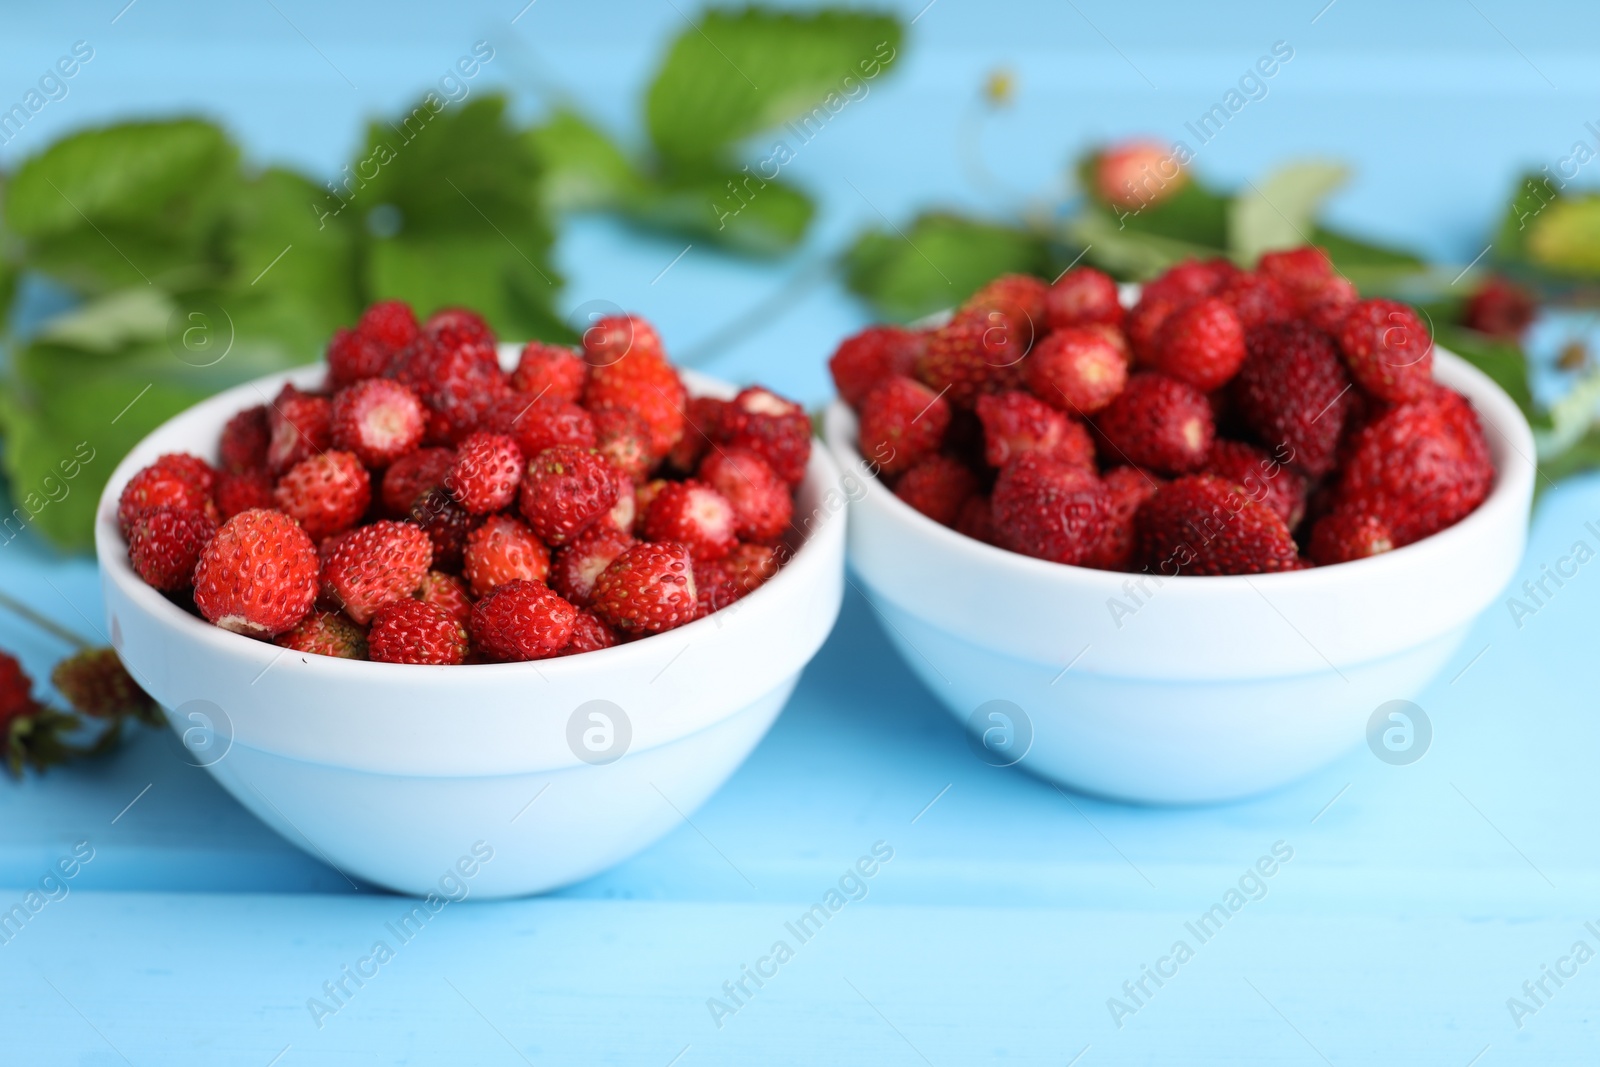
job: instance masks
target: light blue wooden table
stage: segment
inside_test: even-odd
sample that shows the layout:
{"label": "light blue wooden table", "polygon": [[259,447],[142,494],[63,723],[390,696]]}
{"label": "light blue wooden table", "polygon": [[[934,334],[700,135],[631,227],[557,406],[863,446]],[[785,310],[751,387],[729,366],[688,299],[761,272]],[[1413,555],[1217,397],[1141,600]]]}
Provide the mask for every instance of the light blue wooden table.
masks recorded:
{"label": "light blue wooden table", "polygon": [[[256,823],[154,731],[112,761],[0,788],[0,913],[35,889],[62,857],[93,855],[35,916],[0,940],[0,1062],[23,1064],[639,1064],[1302,1063],[1555,1064],[1599,1061],[1600,962],[1573,957],[1575,942],[1600,952],[1600,729],[1595,716],[1600,574],[1584,570],[1520,628],[1502,605],[1489,611],[1421,703],[1436,731],[1420,762],[1391,767],[1363,748],[1300,783],[1253,802],[1194,810],[1141,809],[1088,799],[974,759],[960,730],[896,659],[870,611],[855,597],[767,741],[689,825],[613,871],[545,899],[450,905],[403,945],[388,931],[410,902],[349,883]],[[1559,159],[1600,107],[1593,52],[1600,16],[1578,5],[1315,3],[1121,6],[1092,1],[1050,8],[939,0],[916,22],[903,72],[806,148],[793,174],[822,198],[821,222],[805,255],[760,267],[695,248],[658,278],[683,245],[592,221],[570,226],[560,248],[569,305],[602,296],[652,316],[675,352],[695,352],[859,227],[934,201],[994,208],[994,195],[964,178],[963,152],[1020,194],[1049,190],[1067,156],[1092,137],[1142,129],[1173,137],[1278,39],[1297,51],[1274,85],[1201,154],[1203,171],[1229,181],[1309,151],[1351,160],[1360,170],[1335,216],[1460,264],[1475,256],[1516,167]],[[74,126],[135,111],[197,105],[223,117],[259,155],[329,170],[352,144],[359,115],[396,106],[473,39],[495,40],[511,81],[534,69],[587,93],[597,114],[625,130],[659,38],[682,25],[671,3],[539,4],[465,5],[315,5],[294,0],[187,14],[153,0],[112,3],[5,14],[0,95],[80,37],[98,50],[70,95],[0,152],[5,161]],[[712,356],[707,369],[821,401],[828,391],[821,361],[863,312],[826,283]],[[67,625],[89,630],[101,617],[94,566],[22,540],[0,549],[0,583]],[[1600,517],[1600,480],[1554,492],[1538,512],[1524,573],[1535,576]],[[802,945],[785,928],[878,843],[894,852],[855,900]],[[1273,847],[1293,854],[1224,927],[1202,942],[1188,929]],[[1019,98],[964,147],[960,129],[983,73],[1004,63],[1019,75]],[[0,617],[0,639],[42,677],[63,649]],[[783,939],[795,950],[759,988],[743,975]],[[359,985],[347,976],[385,938],[395,955]],[[1193,958],[1162,961],[1182,939]]]}

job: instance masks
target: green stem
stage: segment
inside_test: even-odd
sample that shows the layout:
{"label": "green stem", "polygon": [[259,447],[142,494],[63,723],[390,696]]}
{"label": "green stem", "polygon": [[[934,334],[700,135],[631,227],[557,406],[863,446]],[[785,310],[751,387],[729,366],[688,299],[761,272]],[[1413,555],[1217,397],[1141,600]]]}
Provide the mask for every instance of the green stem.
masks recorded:
{"label": "green stem", "polygon": [[0,593],[0,607],[4,607],[79,650],[86,650],[94,646],[79,634],[58,624],[12,598],[4,593]]}

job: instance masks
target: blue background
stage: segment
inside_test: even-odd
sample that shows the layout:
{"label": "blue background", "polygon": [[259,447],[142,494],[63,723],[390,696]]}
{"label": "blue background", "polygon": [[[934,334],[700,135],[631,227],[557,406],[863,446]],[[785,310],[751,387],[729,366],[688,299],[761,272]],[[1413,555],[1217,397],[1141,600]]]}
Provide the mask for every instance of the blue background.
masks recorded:
{"label": "blue background", "polygon": [[[84,838],[96,851],[71,888],[0,949],[0,1017],[7,1062],[104,1064],[671,1063],[1567,1063],[1596,1062],[1600,962],[1589,962],[1518,1029],[1505,1002],[1600,923],[1594,634],[1600,579],[1585,569],[1520,629],[1502,604],[1491,609],[1421,703],[1435,730],[1421,762],[1389,767],[1362,748],[1302,782],[1251,803],[1187,810],[1140,809],[1088,799],[974,760],[958,727],[899,663],[867,607],[855,598],[769,738],[689,826],[610,873],[542,900],[450,906],[319,1029],[305,1004],[410,905],[346,880],[259,826],[153,731],[112,761],[0,788],[0,910]],[[859,228],[939,203],[1000,214],[1061,193],[1066,162],[1094,141],[1136,132],[1175,138],[1280,39],[1295,57],[1196,159],[1201,174],[1229,184],[1306,154],[1350,161],[1357,175],[1330,207],[1334,221],[1463,266],[1480,252],[1519,171],[1561,159],[1600,116],[1599,10],[1588,4],[1454,3],[989,4],[939,0],[898,6],[913,25],[900,69],[826,127],[786,172],[820,199],[819,225],[796,257],[758,265],[695,246],[662,275],[686,243],[591,219],[567,223],[557,248],[566,309],[598,297],[657,321],[671,351],[715,373],[821,401],[829,394],[823,359],[866,313],[816,268]],[[221,119],[257,159],[331,173],[359,143],[362,120],[405,104],[478,39],[498,52],[474,87],[507,86],[531,116],[553,92],[570,93],[620,137],[638,139],[638,101],[665,39],[683,28],[684,3],[323,4],[281,0],[210,6],[116,1],[7,10],[0,42],[0,107],[8,106],[77,39],[92,43],[96,58],[0,154],[6,166],[73,128],[132,115],[191,110]],[[705,1004],[880,839],[895,849],[863,900],[846,908],[735,1015],[715,1026]],[[1295,853],[1253,901],[1119,1029],[1105,1005],[1278,840]],[[93,566],[22,539],[0,550],[0,583],[67,625],[92,633],[102,616]],[[1552,493],[1537,515],[1525,571],[1535,576],[1600,519],[1600,483],[1586,480]],[[1,616],[0,641],[42,678],[63,648]],[[1002,66],[1016,75],[1015,102],[996,112],[979,105],[983,77]]]}

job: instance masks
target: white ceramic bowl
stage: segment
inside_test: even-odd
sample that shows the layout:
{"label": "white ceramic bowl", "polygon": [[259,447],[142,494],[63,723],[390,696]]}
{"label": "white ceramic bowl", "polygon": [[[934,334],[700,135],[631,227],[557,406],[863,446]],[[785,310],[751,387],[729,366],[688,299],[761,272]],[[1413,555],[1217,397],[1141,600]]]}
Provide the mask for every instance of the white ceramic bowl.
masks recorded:
{"label": "white ceramic bowl", "polygon": [[1362,739],[1369,719],[1384,702],[1414,698],[1456,650],[1470,625],[1507,584],[1523,554],[1534,478],[1532,433],[1513,401],[1486,376],[1452,354],[1436,348],[1436,378],[1469,397],[1483,421],[1498,477],[1488,499],[1462,522],[1421,542],[1371,558],[1333,567],[1259,576],[1179,577],[1138,587],[1135,575],[1056,564],[988,546],[925,518],[874,478],[856,447],[856,416],[837,400],[826,413],[825,439],[840,463],[850,499],[849,559],[905,660],[949,711],[975,731],[996,731],[981,755],[1012,753],[1031,771],[1084,791],[1141,802],[1194,803],[1236,798],[1273,788],[1332,760]]}
{"label": "white ceramic bowl", "polygon": [[[291,652],[215,628],[175,606],[131,572],[114,516],[121,488],[133,473],[165,452],[186,451],[214,460],[221,426],[236,410],[270,400],[287,379],[307,388],[323,380],[320,365],[262,379],[220,394],[168,421],[133,449],[114,472],[99,503],[96,540],[111,638],[132,672],[163,707],[195,763],[206,767],[241,803],[292,842],[353,877],[411,894],[450,893],[497,897],[535,893],[579,881],[632,855],[677,826],[729,777],[766,732],[836,620],[842,596],[845,518],[837,468],[824,447],[814,448],[795,512],[803,536],[788,564],[769,582],[728,609],[665,634],[578,656],[523,663],[443,667],[358,662]],[[732,388],[703,376],[684,375],[692,392],[731,396]]]}

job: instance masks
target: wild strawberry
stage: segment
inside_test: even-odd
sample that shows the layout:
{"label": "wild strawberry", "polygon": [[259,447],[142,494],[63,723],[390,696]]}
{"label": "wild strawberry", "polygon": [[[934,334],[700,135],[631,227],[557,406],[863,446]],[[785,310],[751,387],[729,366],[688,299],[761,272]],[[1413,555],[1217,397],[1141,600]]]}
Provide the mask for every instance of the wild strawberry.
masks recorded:
{"label": "wild strawberry", "polygon": [[1497,275],[1490,278],[1468,299],[1463,315],[1463,323],[1472,329],[1507,341],[1518,341],[1538,312],[1537,300],[1531,292],[1506,278]]}
{"label": "wild strawberry", "polygon": [[614,467],[627,474],[631,481],[643,481],[657,461],[651,452],[651,437],[648,425],[635,412],[622,408],[604,408],[594,414],[593,421],[595,432],[594,448]]}
{"label": "wild strawberry", "polygon": [[51,683],[76,711],[93,717],[104,718],[122,714],[144,715],[155,709],[154,701],[134,680],[113,648],[103,647],[86,649],[60,661],[51,672]]}
{"label": "wild strawberry", "polygon": [[650,541],[675,542],[686,545],[695,559],[718,559],[726,555],[737,542],[737,515],[729,501],[709,485],[691,480],[683,482],[670,482],[654,498],[644,520],[645,538]]}
{"label": "wild strawberry", "polygon": [[991,499],[994,535],[998,544],[1019,553],[1061,563],[1076,564],[1097,545],[1104,528],[1110,499],[1098,476],[1079,467],[1032,451],[1015,457],[1000,471]]}
{"label": "wild strawberry", "polygon": [[581,340],[585,363],[591,368],[612,366],[630,357],[640,357],[646,360],[658,360],[664,358],[664,349],[659,336],[653,327],[641,317],[632,315],[618,315],[599,318],[584,331]]}
{"label": "wild strawberry", "polygon": [[392,353],[415,341],[421,330],[412,307],[404,301],[391,299],[374,302],[365,309],[358,323],[357,330]]}
{"label": "wild strawberry", "polygon": [[598,453],[573,446],[563,445],[547,449],[532,458],[522,479],[519,503],[520,511],[534,532],[549,545],[557,546],[568,541],[612,508],[617,499],[618,485],[612,469]]}
{"label": "wild strawberry", "polygon": [[280,475],[302,460],[326,451],[331,446],[331,404],[327,397],[302,392],[287,383],[269,407],[268,420],[270,434],[267,455],[267,465],[274,475]]}
{"label": "wild strawberry", "polygon": [[1100,414],[1097,425],[1109,446],[1103,453],[1108,462],[1120,461],[1175,475],[1200,468],[1209,452],[1214,434],[1211,409],[1204,396],[1187,384],[1154,372],[1141,372],[1132,376],[1123,392]]}
{"label": "wild strawberry", "polygon": [[1006,274],[998,277],[982,286],[965,301],[957,312],[990,317],[991,323],[1002,323],[1008,328],[1017,345],[1016,355],[1020,356],[1047,328],[1046,320],[1049,285],[1039,278],[1023,274]]}
{"label": "wild strawberry", "polygon": [[670,483],[667,479],[657,478],[636,487],[634,493],[636,516],[635,525],[629,529],[637,536],[642,536],[644,519],[654,498]]}
{"label": "wild strawberry", "polygon": [[419,380],[413,383],[422,401],[445,419],[447,440],[454,444],[481,427],[491,406],[498,400],[511,394],[510,384],[498,361],[498,356],[491,342],[465,342],[447,348],[436,342],[434,347],[411,372]]}
{"label": "wild strawberry", "polygon": [[414,524],[389,520],[381,520],[353,531],[338,543],[322,568],[322,583],[352,620],[363,625],[368,623],[379,608],[392,601],[411,596],[420,585],[432,562],[432,546],[426,534]]}
{"label": "wild strawberry", "polygon": [[5,730],[13,720],[38,710],[39,706],[32,693],[32,680],[15,657],[0,651],[0,731]]}
{"label": "wild strawberry", "polygon": [[1206,297],[1175,311],[1164,322],[1153,347],[1142,362],[1151,369],[1185,383],[1202,392],[1208,392],[1222,385],[1236,374],[1246,355],[1243,329],[1238,314],[1220,297]]}
{"label": "wild strawberry", "polygon": [[979,487],[978,477],[964,464],[950,456],[935,454],[921,460],[897,480],[894,490],[895,495],[918,511],[937,522],[947,526],[953,526],[966,500],[975,494]]}
{"label": "wild strawberry", "polygon": [[377,662],[431,665],[451,665],[463,663],[468,653],[468,635],[466,626],[442,609],[420,601],[407,598],[388,603],[375,614],[367,635],[370,659]]}
{"label": "wild strawberry", "polygon": [[168,467],[153,465],[139,470],[128,482],[119,497],[118,521],[123,537],[127,538],[140,512],[150,507],[169,507],[204,512],[216,518],[215,506],[205,491],[197,487],[194,481]]}
{"label": "wild strawberry", "polygon": [[1343,278],[1334,278],[1338,286],[1330,285],[1328,298],[1305,309],[1301,314],[1305,323],[1336,338],[1348,313],[1359,301],[1359,296],[1353,285]]}
{"label": "wild strawberry", "polygon": [[938,450],[951,421],[951,408],[946,398],[911,378],[897,377],[883,382],[871,392],[862,404],[858,435],[859,448],[866,460],[891,476],[904,472],[922,458]]}
{"label": "wild strawberry", "polygon": [[1147,297],[1154,300],[1172,301],[1179,305],[1184,305],[1203,297],[1212,295],[1240,271],[1237,267],[1225,259],[1215,258],[1208,260],[1187,260],[1174,265],[1144,286],[1141,292],[1141,304]]}
{"label": "wild strawberry", "polygon": [[1223,283],[1216,291],[1213,298],[1221,300],[1234,311],[1240,324],[1245,332],[1265,324],[1287,321],[1295,317],[1297,310],[1296,302],[1289,292],[1275,278],[1252,272],[1240,272]]}
{"label": "wild strawberry", "polygon": [[1125,386],[1128,375],[1127,355],[1103,331],[1090,327],[1067,327],[1052,332],[1036,345],[1022,366],[1027,388],[1044,402],[1064,411],[1084,417],[1105,408]]}
{"label": "wild strawberry", "polygon": [[294,627],[273,639],[275,644],[294,651],[355,660],[369,659],[366,630],[339,612],[313,611]]}
{"label": "wild strawberry", "polygon": [[519,579],[543,582],[549,577],[550,557],[548,548],[525,524],[509,516],[497,515],[491,517],[469,535],[464,552],[463,573],[475,596],[481,597],[497,586]]}
{"label": "wild strawberry", "polygon": [[731,447],[712,452],[700,463],[699,480],[717,491],[733,508],[739,540],[770,544],[781,539],[789,527],[793,512],[793,502],[789,487],[758,454],[747,449]]}
{"label": "wild strawberry", "polygon": [[1284,522],[1270,507],[1254,502],[1229,483],[1208,475],[1193,475],[1161,486],[1139,510],[1135,562],[1162,576],[1252,574],[1294,569],[1298,558],[1297,547]]}
{"label": "wild strawberry", "polygon": [[694,560],[694,578],[696,590],[696,619],[703,618],[729,606],[740,598],[741,593],[724,561],[718,560]]}
{"label": "wild strawberry", "polygon": [[589,610],[579,610],[575,617],[571,636],[568,642],[556,655],[567,656],[615,646],[618,642],[617,634],[604,622]]}
{"label": "wild strawberry", "polygon": [[548,396],[532,398],[520,393],[513,393],[491,404],[482,423],[482,430],[512,437],[525,457],[535,456],[544,449],[562,445],[590,448],[597,446],[597,430],[594,416],[575,403],[560,398]]}
{"label": "wild strawberry", "polygon": [[955,529],[966,536],[987,544],[994,544],[992,505],[990,497],[980,494],[974,494],[964,502],[954,524]]}
{"label": "wild strawberry", "polygon": [[279,509],[298,521],[315,541],[353,526],[365,513],[370,502],[370,476],[354,453],[341,451],[330,451],[301,461],[281,477],[274,491],[274,499]]}
{"label": "wild strawberry", "polygon": [[475,604],[469,623],[473,645],[490,658],[503,661],[524,661],[546,658],[556,654],[570,641],[578,610],[542,583],[518,579],[498,586]]}
{"label": "wild strawberry", "polygon": [[777,474],[792,486],[797,486],[804,478],[810,454],[812,435],[810,420],[800,405],[782,398],[762,387],[755,386],[743,389],[725,409],[721,438],[728,447],[748,449],[761,456]]}
{"label": "wild strawberry", "polygon": [[924,341],[924,334],[896,326],[876,325],[867,328],[842,342],[829,360],[829,369],[839,395],[852,408],[858,410],[868,393],[881,382],[892,377],[911,375]]}
{"label": "wild strawberry", "polygon": [[1353,295],[1353,289],[1346,280],[1338,275],[1325,251],[1319,247],[1307,245],[1292,249],[1262,253],[1256,268],[1260,274],[1276,281],[1302,312],[1333,299],[1343,302],[1346,295]]}
{"label": "wild strawberry", "polygon": [[422,326],[422,335],[446,348],[462,345],[486,346],[493,348],[496,343],[496,337],[485,319],[475,312],[463,308],[452,307],[435,311]]}
{"label": "wild strawberry", "polygon": [[662,632],[692,621],[697,613],[697,594],[692,561],[688,548],[680,544],[644,542],[625,550],[596,578],[592,610],[615,629],[631,634]]}
{"label": "wild strawberry", "polygon": [[1137,514],[1141,505],[1154,494],[1161,483],[1156,477],[1132,466],[1122,466],[1109,471],[1102,481],[1108,496],[1107,513],[1103,531],[1095,545],[1080,562],[1085,566],[1109,570],[1129,570],[1134,560]]}
{"label": "wild strawberry", "polygon": [[667,464],[675,470],[684,474],[692,473],[714,444],[722,444],[722,427],[726,418],[729,402],[715,397],[699,396],[690,398],[685,409],[685,432],[666,457]]}
{"label": "wild strawberry", "polygon": [[441,570],[456,571],[462,566],[464,550],[469,536],[484,523],[484,516],[469,512],[444,489],[429,489],[417,498],[406,517],[426,532],[433,546],[433,565]]}
{"label": "wild strawberry", "polygon": [[413,596],[422,602],[438,608],[464,625],[470,615],[472,602],[466,585],[462,579],[435,569],[426,573]]}
{"label": "wild strawberry", "polygon": [[1161,142],[1146,140],[1130,140],[1108,147],[1095,158],[1093,168],[1095,191],[1113,207],[1138,210],[1155,205],[1175,194],[1187,182],[1187,176],[1178,163],[1173,150]]}
{"label": "wild strawberry", "polygon": [[224,521],[243,511],[255,508],[272,508],[276,506],[273,494],[274,484],[269,474],[263,468],[242,473],[226,472],[220,475],[215,490],[215,502],[220,521]]}
{"label": "wild strawberry", "polygon": [[1022,337],[996,313],[994,317],[960,314],[928,335],[915,366],[915,378],[959,408],[970,408],[980,395],[1010,386],[1019,372],[1018,368],[1033,337]]}
{"label": "wild strawberry", "polygon": [[1088,265],[1069,269],[1052,283],[1046,295],[1045,318],[1048,329],[1054,331],[1066,328],[1098,323],[1116,326],[1121,324],[1124,314],[1115,280]]}
{"label": "wild strawberry", "polygon": [[575,403],[581,398],[588,371],[587,366],[577,353],[567,347],[531,341],[522,349],[518,364],[511,377],[512,388],[520,393],[536,396],[546,396]]}
{"label": "wild strawberry", "polygon": [[676,372],[662,354],[636,349],[610,363],[591,363],[583,404],[592,412],[611,407],[620,407],[635,411],[649,428],[652,457],[665,457],[685,432],[685,409],[687,394]]}
{"label": "wild strawberry", "polygon": [[257,509],[244,512],[227,521],[203,549],[194,574],[194,601],[201,614],[219,627],[249,636],[269,638],[293,627],[308,612],[317,594],[319,565],[314,542],[294,520],[279,511]]}
{"label": "wild strawberry", "polygon": [[192,586],[194,571],[204,546],[216,534],[217,525],[213,518],[203,511],[177,507],[142,508],[135,520],[128,537],[130,563],[135,571],[147,584],[164,591],[180,591]]}
{"label": "wild strawberry", "polygon": [[1396,546],[1409,544],[1458,522],[1487,498],[1495,473],[1478,418],[1464,397],[1438,386],[1419,402],[1396,406],[1354,435],[1351,458],[1341,473],[1338,492],[1343,503],[1381,515],[1390,526]]}
{"label": "wild strawberry", "polygon": [[771,546],[741,543],[721,562],[725,566],[741,596],[750,593],[774,576],[780,567],[778,550]]}
{"label": "wild strawberry", "polygon": [[355,454],[365,466],[384,468],[418,447],[424,435],[426,413],[421,402],[412,391],[395,381],[371,377],[342,389],[333,398],[330,419],[330,438],[334,447]]}
{"label": "wild strawberry", "polygon": [[1391,300],[1373,299],[1360,302],[1347,313],[1337,335],[1339,347],[1351,376],[1366,392],[1382,400],[1397,403],[1420,399],[1432,384],[1433,342],[1427,326],[1411,307]]}
{"label": "wild strawberry", "polygon": [[621,532],[632,534],[635,527],[642,519],[637,510],[636,486],[632,478],[620,470],[613,467],[612,472],[617,485],[617,499],[612,508],[596,520],[595,527],[603,526]]}
{"label": "wild strawberry", "polygon": [[380,341],[363,333],[360,329],[338,328],[334,332],[325,351],[325,357],[328,367],[328,385],[337,388],[384,374],[389,367],[395,352]]}
{"label": "wild strawberry", "polygon": [[1261,444],[1284,462],[1295,464],[1315,479],[1332,469],[1350,401],[1351,383],[1330,339],[1324,333],[1297,321],[1263,327],[1247,336],[1247,360],[1233,383],[1232,392],[1238,416]]}
{"label": "wild strawberry", "polygon": [[1220,439],[1215,441],[1203,471],[1241,488],[1249,498],[1269,507],[1279,515],[1292,532],[1305,514],[1307,487],[1305,477],[1263,450],[1242,442]]}
{"label": "wild strawberry", "polygon": [[240,411],[230,418],[222,432],[219,447],[222,470],[239,473],[265,468],[267,464],[267,452],[270,433],[266,406],[259,405]]}
{"label": "wild strawberry", "polygon": [[201,458],[187,453],[169,453],[159,456],[151,466],[165,470],[187,481],[203,494],[211,494],[215,484],[217,471]]}
{"label": "wild strawberry", "polygon": [[976,411],[983,428],[984,459],[992,467],[1002,467],[1015,455],[1034,451],[1095,471],[1095,453],[1092,438],[1084,425],[1061,411],[1026,393],[1013,390],[979,398]]}
{"label": "wild strawberry", "polygon": [[1325,566],[1377,555],[1397,547],[1394,535],[1384,517],[1355,507],[1338,508],[1317,520],[1312,526],[1307,553],[1316,564]]}
{"label": "wild strawberry", "polygon": [[600,573],[618,556],[637,542],[630,534],[596,524],[556,551],[550,566],[548,581],[551,587],[574,605],[586,607],[591,603],[594,584]]}
{"label": "wild strawberry", "polygon": [[514,439],[508,435],[477,432],[467,436],[457,448],[455,462],[445,479],[445,487],[469,513],[482,514],[503,510],[516,500],[525,464],[524,456]]}
{"label": "wild strawberry", "polygon": [[1153,297],[1146,291],[1125,318],[1124,331],[1131,352],[1136,360],[1143,361],[1154,351],[1162,327],[1173,312],[1185,305],[1189,301],[1170,297],[1163,298]]}
{"label": "wild strawberry", "polygon": [[380,495],[384,510],[392,517],[405,517],[413,505],[429,489],[443,489],[445,479],[455,463],[455,450],[448,448],[435,448],[429,447],[407,454],[388,467],[382,477]]}

